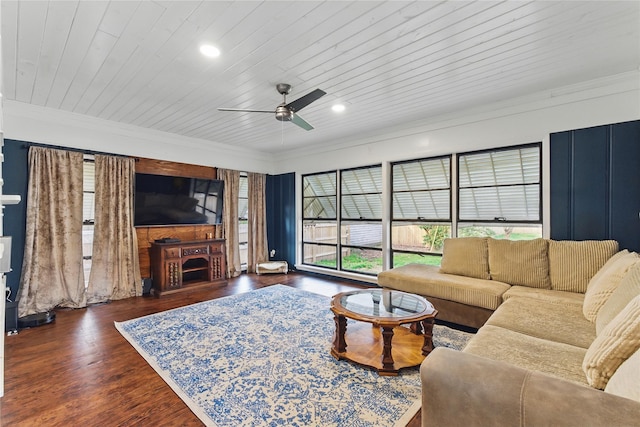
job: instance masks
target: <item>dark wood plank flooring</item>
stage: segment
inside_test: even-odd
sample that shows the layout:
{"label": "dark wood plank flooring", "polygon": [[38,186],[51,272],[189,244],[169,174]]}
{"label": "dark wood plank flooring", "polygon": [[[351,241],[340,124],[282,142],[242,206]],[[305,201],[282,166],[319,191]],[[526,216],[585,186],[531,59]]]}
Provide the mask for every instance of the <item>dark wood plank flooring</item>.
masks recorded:
{"label": "dark wood plank flooring", "polygon": [[[131,298],[78,310],[57,310],[55,323],[21,331],[15,336],[5,336],[5,396],[0,400],[1,426],[201,426],[202,424],[183,402],[117,331],[113,323],[228,295],[240,293],[278,283],[330,296],[336,293],[363,287],[353,282],[299,273],[267,275],[246,274],[231,280],[225,287],[168,295],[161,298],[147,297]],[[407,426],[420,427],[420,413]]]}

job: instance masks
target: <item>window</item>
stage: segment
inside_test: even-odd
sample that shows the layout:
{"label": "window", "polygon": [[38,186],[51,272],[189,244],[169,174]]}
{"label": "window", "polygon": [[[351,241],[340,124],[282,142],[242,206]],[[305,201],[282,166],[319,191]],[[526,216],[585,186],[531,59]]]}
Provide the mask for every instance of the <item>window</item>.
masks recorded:
{"label": "window", "polygon": [[435,265],[440,264],[444,239],[451,236],[451,156],[436,158],[422,159],[396,163],[392,164],[392,209],[391,246],[393,259],[392,266],[396,267],[410,263],[417,263]]}
{"label": "window", "polygon": [[303,244],[303,263],[337,269],[337,250],[338,246],[337,227],[337,171],[307,175],[302,177],[303,205],[303,230],[302,234]]}
{"label": "window", "polygon": [[246,172],[241,172],[239,179],[238,211],[238,236],[241,270],[246,271],[247,267],[248,249],[248,177]]}
{"label": "window", "polygon": [[375,275],[382,270],[382,170],[381,165],[345,170],[341,171],[341,218],[340,225],[341,239],[340,244],[341,260],[341,269],[356,272]]}
{"label": "window", "polygon": [[542,233],[541,198],[541,143],[536,143],[515,147],[460,154],[458,160],[458,236],[490,236],[495,238],[526,239],[541,237]]}
{"label": "window", "polygon": [[92,253],[95,218],[95,164],[93,155],[85,155],[83,165],[83,216],[82,239],[82,244],[83,264],[85,287],[87,287],[89,279],[92,261]]}

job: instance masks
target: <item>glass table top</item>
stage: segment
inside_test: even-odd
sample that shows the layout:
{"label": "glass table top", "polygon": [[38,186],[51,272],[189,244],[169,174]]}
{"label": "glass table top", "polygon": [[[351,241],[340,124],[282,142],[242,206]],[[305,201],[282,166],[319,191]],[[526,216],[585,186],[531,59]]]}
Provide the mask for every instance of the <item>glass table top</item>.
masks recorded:
{"label": "glass table top", "polygon": [[401,318],[435,311],[434,307],[428,301],[421,297],[403,292],[384,289],[373,289],[361,291],[350,292],[340,297],[340,304],[344,309],[357,314],[365,316],[369,316],[391,318]]}

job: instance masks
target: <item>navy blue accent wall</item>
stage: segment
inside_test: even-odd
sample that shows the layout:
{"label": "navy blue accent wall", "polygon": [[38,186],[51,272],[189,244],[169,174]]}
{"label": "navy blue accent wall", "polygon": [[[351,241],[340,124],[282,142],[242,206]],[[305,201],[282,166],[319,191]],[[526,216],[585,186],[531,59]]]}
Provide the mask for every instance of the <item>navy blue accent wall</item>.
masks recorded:
{"label": "navy blue accent wall", "polygon": [[2,190],[4,194],[21,196],[21,202],[16,205],[8,205],[4,207],[3,230],[5,235],[12,236],[11,265],[12,271],[7,274],[7,284],[11,289],[11,301],[16,300],[22,267],[25,241],[27,189],[28,177],[28,151],[24,142],[5,139],[3,148],[4,162],[2,166],[2,173],[4,182]]}
{"label": "navy blue accent wall", "polygon": [[290,268],[294,268],[296,251],[295,244],[296,227],[295,218],[295,173],[288,173],[279,175],[268,175],[266,181],[266,203],[267,225],[267,236],[269,244],[269,250],[275,250],[277,254],[271,260],[287,261]]}
{"label": "navy blue accent wall", "polygon": [[633,121],[551,134],[550,146],[551,216],[551,238],[561,240],[615,239],[620,243],[620,247],[640,252],[640,121]]}

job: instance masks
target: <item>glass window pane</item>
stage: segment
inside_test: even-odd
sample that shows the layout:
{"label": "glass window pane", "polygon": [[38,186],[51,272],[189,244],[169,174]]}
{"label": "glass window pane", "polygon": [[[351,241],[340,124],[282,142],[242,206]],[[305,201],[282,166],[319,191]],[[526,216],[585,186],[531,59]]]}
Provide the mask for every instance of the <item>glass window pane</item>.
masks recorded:
{"label": "glass window pane", "polygon": [[446,220],[450,218],[450,189],[445,190],[405,192],[395,192],[393,195],[393,219],[439,219]]}
{"label": "glass window pane", "polygon": [[493,187],[461,189],[459,193],[459,219],[464,220],[487,220],[491,221],[499,218],[509,221],[537,221],[540,217],[540,185],[534,185],[507,187]]}
{"label": "glass window pane", "polygon": [[410,162],[395,164],[393,166],[393,188],[394,192],[401,191],[410,191],[429,190],[446,189],[450,188],[450,157],[435,159],[426,159]]}
{"label": "glass window pane", "polygon": [[459,156],[459,185],[458,216],[461,221],[467,220],[500,221],[516,222],[521,221],[541,221],[540,166],[540,158],[541,144],[476,153],[463,154]]}
{"label": "glass window pane", "polygon": [[83,221],[95,221],[95,194],[91,193],[83,192]]}
{"label": "glass window pane", "polygon": [[341,212],[342,218],[349,219],[382,219],[382,187],[381,166],[374,166],[342,171],[341,174],[341,188],[342,192],[341,203]]}
{"label": "glass window pane", "polygon": [[86,222],[95,220],[95,162],[91,159],[85,159],[83,163],[83,221]]}
{"label": "glass window pane", "polygon": [[382,247],[382,226],[381,222],[354,222],[350,223],[346,222],[341,222],[341,243],[344,245],[380,248]]}
{"label": "glass window pane", "polygon": [[248,224],[247,220],[240,220],[238,224],[238,241],[240,244],[248,242]]}
{"label": "glass window pane", "polygon": [[367,274],[376,274],[382,271],[382,250],[349,248],[343,248],[342,253],[342,270],[347,270]]}
{"label": "glass window pane", "polygon": [[94,233],[94,225],[82,225],[82,242],[83,246],[82,249],[82,253],[84,257],[88,257],[92,256],[92,252]]}
{"label": "glass window pane", "polygon": [[320,195],[337,195],[336,176],[336,172],[329,172],[326,173],[303,176],[303,195],[306,197],[314,197]]}
{"label": "glass window pane", "polygon": [[238,215],[240,220],[244,220],[248,219],[248,178],[245,174],[241,174],[239,180],[238,206]]}
{"label": "glass window pane", "polygon": [[248,254],[248,243],[244,242],[246,243],[240,243],[239,246],[240,264],[246,268],[247,264]]}
{"label": "glass window pane", "polygon": [[303,241],[307,242],[338,244],[337,229],[337,223],[334,221],[318,222],[320,221],[303,221]]}
{"label": "glass window pane", "polygon": [[317,197],[309,198],[305,197],[303,201],[304,210],[303,215],[304,218],[328,218],[326,219],[336,218],[336,196],[319,196]]}
{"label": "glass window pane", "polygon": [[395,222],[392,227],[392,249],[396,250],[426,253],[442,253],[444,239],[451,237],[451,228],[450,224],[437,224],[403,223]]}
{"label": "glass window pane", "polygon": [[394,164],[392,166],[392,219],[417,219],[440,220],[450,220],[450,200],[451,194],[450,187],[450,156],[441,158],[424,159]]}
{"label": "glass window pane", "polygon": [[353,194],[380,193],[382,190],[382,169],[380,165],[375,167],[367,167],[356,169],[341,171],[342,194]]}
{"label": "glass window pane", "polygon": [[239,218],[244,220],[248,219],[248,200],[246,199],[239,199],[238,202],[238,212]]}
{"label": "glass window pane", "polygon": [[459,156],[460,188],[471,187],[540,183],[539,173],[540,169],[540,150],[539,146],[466,154]]}
{"label": "glass window pane", "polygon": [[421,264],[438,266],[441,265],[442,256],[436,255],[426,255],[410,253],[405,253],[393,252],[393,268],[399,267],[405,265],[413,263],[416,264]]}
{"label": "glass window pane", "polygon": [[488,225],[466,224],[460,224],[458,228],[458,237],[490,237],[498,239],[521,240],[528,240],[542,237],[542,225],[538,224],[526,225]]}
{"label": "glass window pane", "polygon": [[343,195],[342,200],[342,218],[349,219],[382,219],[382,194],[364,194],[362,195]]}
{"label": "glass window pane", "polygon": [[303,263],[320,266],[322,267],[337,268],[337,255],[336,257],[337,250],[336,246],[321,245],[304,243],[303,248]]}
{"label": "glass window pane", "polygon": [[95,162],[91,159],[85,159],[83,165],[83,191],[88,192],[95,192]]}
{"label": "glass window pane", "polygon": [[337,192],[336,188],[337,172],[326,173],[303,176],[303,218],[321,218],[332,219],[337,217]]}

